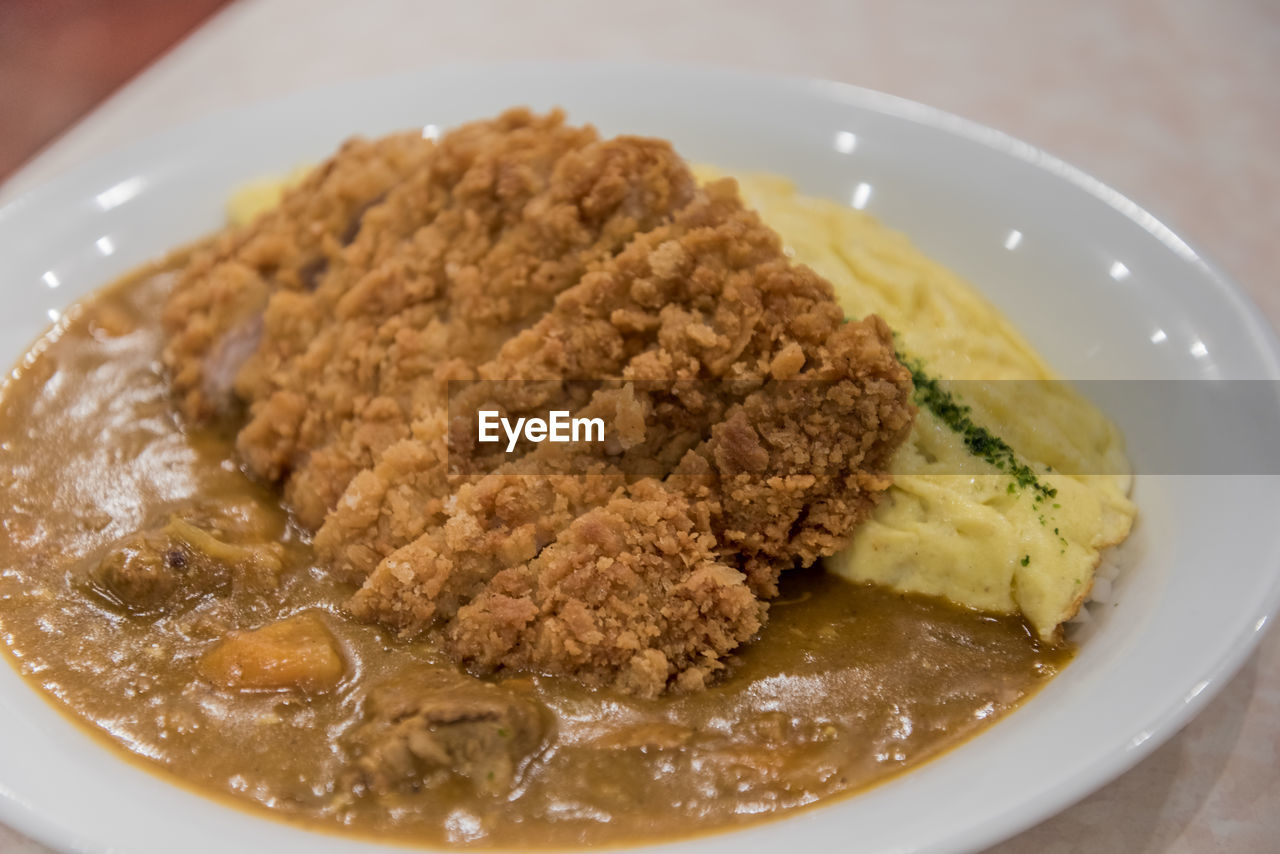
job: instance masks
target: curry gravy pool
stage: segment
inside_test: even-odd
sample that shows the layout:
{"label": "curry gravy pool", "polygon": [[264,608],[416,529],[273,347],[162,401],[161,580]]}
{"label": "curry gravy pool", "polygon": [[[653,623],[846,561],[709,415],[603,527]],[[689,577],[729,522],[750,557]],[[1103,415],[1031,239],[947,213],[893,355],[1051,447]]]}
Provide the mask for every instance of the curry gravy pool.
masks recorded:
{"label": "curry gravy pool", "polygon": [[[1068,663],[1070,650],[1041,644],[1020,618],[988,617],[935,600],[856,585],[818,570],[786,572],[766,628],[730,659],[728,674],[707,690],[649,700],[539,676],[481,680],[461,675],[429,638],[411,642],[345,616],[338,606],[353,590],[315,567],[310,545],[281,508],[278,496],[241,473],[229,431],[183,428],[160,365],[160,313],[173,273],[152,268],[81,303],[7,384],[3,403],[4,513],[0,561],[0,622],[18,669],[76,719],[88,722],[121,748],[184,782],[320,826],[418,842],[548,845],[638,842],[739,826],[866,787],[963,741],[1029,696]],[[146,572],[121,575],[120,562],[146,562]],[[179,605],[148,611],[148,594]]]}

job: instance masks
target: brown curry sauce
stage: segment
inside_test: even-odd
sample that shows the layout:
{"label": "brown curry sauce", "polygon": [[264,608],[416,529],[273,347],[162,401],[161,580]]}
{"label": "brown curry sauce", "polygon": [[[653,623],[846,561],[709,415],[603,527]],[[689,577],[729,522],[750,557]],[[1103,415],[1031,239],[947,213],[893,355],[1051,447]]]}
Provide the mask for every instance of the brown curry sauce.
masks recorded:
{"label": "brown curry sauce", "polygon": [[[81,303],[7,385],[0,420],[5,503],[0,551],[0,624],[21,672],[75,718],[89,724],[121,749],[207,793],[230,796],[309,824],[411,842],[544,846],[648,841],[740,826],[867,787],[961,743],[1034,693],[1069,661],[1070,649],[1039,644],[1021,620],[984,616],[938,601],[850,584],[816,569],[787,572],[766,629],[734,659],[728,675],[706,692],[644,700],[537,676],[506,679],[502,687],[539,704],[544,720],[536,749],[514,769],[511,787],[486,785],[485,774],[439,774],[420,785],[377,791],[351,782],[352,750],[369,712],[369,689],[407,675],[460,679],[429,639],[409,643],[344,616],[338,606],[352,590],[314,566],[310,546],[271,493],[241,474],[229,432],[186,429],[174,411],[158,357],[163,338],[156,321],[169,281],[162,267],[143,271]],[[105,555],[142,529],[169,531],[176,524],[196,527],[216,538],[269,544],[263,573],[227,577],[153,614],[124,610],[92,580]],[[226,636],[300,614],[328,629],[342,662],[335,684],[313,684],[308,691],[254,691],[209,678],[208,655]],[[176,554],[182,573],[205,571]]]}

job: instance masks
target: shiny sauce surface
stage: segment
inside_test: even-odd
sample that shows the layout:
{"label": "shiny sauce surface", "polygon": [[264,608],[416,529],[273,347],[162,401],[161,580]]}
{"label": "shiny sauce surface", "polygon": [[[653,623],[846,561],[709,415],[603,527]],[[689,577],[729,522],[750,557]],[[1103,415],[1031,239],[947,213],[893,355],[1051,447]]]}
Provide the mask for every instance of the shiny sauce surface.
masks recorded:
{"label": "shiny sauce surface", "polygon": [[[339,605],[352,590],[315,565],[307,537],[292,525],[275,494],[241,474],[230,431],[188,429],[175,414],[160,363],[159,312],[172,274],[153,267],[78,304],[10,378],[0,406],[0,624],[14,666],[65,711],[135,758],[201,791],[316,826],[409,842],[541,846],[652,841],[741,826],[865,788],[964,741],[1031,695],[1069,661],[1070,649],[1043,646],[1018,619],[987,617],[940,602],[850,584],[816,569],[788,572],[766,628],[734,658],[728,675],[708,691],[647,701],[539,677],[506,680],[546,709],[546,733],[507,791],[493,792],[465,777],[447,775],[420,789],[374,792],[350,786],[350,735],[367,718],[370,687],[409,674],[457,675],[429,640],[407,643],[345,617]],[[91,580],[105,556],[135,532],[171,525],[174,518],[227,538],[271,544],[273,570],[267,584],[226,583],[156,616],[124,611]],[[335,640],[343,664],[340,682],[316,692],[247,690],[214,683],[200,662],[224,637],[300,614],[321,622]]]}

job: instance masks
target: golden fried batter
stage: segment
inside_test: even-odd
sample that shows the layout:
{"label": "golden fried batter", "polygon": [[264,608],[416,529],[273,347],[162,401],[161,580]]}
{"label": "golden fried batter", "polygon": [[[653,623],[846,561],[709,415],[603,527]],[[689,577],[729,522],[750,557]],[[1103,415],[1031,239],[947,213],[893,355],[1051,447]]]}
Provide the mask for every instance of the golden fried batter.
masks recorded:
{"label": "golden fried batter", "polygon": [[[409,135],[349,145],[250,229],[222,237],[186,272],[169,303],[166,360],[189,417],[247,412],[237,443],[250,472],[278,483],[325,564],[362,585],[349,604],[354,613],[409,634],[433,630],[456,659],[475,671],[514,669],[560,674],[645,695],[704,686],[761,624],[780,571],[837,551],[887,486],[887,460],[911,428],[910,377],[894,356],[889,330],[877,317],[846,324],[825,280],[786,259],[777,236],[741,204],[732,180],[698,190],[684,162],[662,141],[626,137],[601,141],[591,128],[569,128],[557,112],[541,118],[516,110],[457,130],[434,144]],[[615,435],[601,444],[481,445],[471,415],[482,407],[521,417],[559,409],[602,417]]]}

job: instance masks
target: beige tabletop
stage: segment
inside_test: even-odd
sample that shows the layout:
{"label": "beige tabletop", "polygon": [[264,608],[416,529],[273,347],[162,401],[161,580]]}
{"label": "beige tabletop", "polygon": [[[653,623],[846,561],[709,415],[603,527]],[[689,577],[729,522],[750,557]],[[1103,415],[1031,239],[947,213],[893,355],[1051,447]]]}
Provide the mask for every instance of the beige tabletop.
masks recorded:
{"label": "beige tabletop", "polygon": [[[1280,322],[1280,4],[1272,0],[1011,0],[875,2],[698,2],[694,0],[493,2],[239,0],[72,129],[0,188],[2,200],[104,150],[221,108],[345,78],[422,68],[447,62],[542,58],[601,58],[693,61],[828,78],[879,89],[951,111],[1010,132],[1082,168],[1146,206],[1243,284],[1277,326]],[[1273,631],[1243,669],[1195,721],[1127,774],[1062,814],[992,850],[1003,854],[1054,854],[1058,852],[1224,852],[1258,854],[1280,851],[1280,633]],[[44,854],[46,849],[0,826],[0,854]]]}

